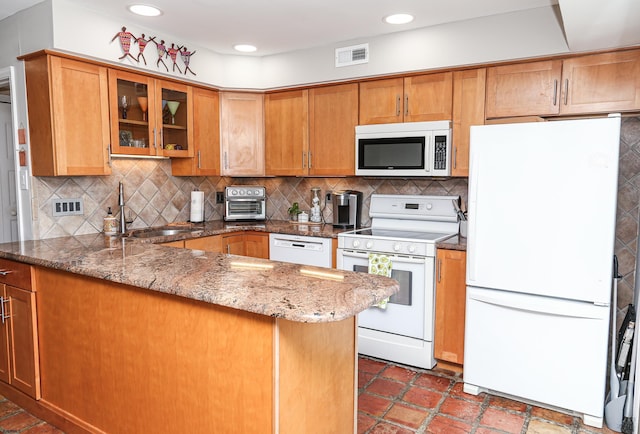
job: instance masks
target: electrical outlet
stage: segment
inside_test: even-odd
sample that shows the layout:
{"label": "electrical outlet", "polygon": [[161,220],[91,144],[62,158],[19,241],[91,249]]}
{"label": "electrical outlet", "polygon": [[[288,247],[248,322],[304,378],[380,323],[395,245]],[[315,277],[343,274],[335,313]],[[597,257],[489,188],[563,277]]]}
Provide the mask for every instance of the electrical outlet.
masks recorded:
{"label": "electrical outlet", "polygon": [[331,199],[331,194],[332,193],[328,192],[327,191],[325,199],[327,203],[328,202],[331,202],[332,198]]}
{"label": "electrical outlet", "polygon": [[54,199],[52,204],[53,208],[53,216],[55,217],[73,215],[84,215],[83,198],[75,198],[73,199]]}
{"label": "electrical outlet", "polygon": [[216,204],[220,204],[224,203],[224,192],[216,192]]}

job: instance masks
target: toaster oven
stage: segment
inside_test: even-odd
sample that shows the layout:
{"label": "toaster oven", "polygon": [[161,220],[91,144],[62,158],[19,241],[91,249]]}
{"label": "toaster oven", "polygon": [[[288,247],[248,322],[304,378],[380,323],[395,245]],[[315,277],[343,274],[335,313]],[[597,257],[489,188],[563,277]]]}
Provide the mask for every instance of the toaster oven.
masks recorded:
{"label": "toaster oven", "polygon": [[225,189],[225,206],[224,221],[253,221],[266,219],[266,189],[262,186],[250,186],[244,185],[242,186],[227,186]]}

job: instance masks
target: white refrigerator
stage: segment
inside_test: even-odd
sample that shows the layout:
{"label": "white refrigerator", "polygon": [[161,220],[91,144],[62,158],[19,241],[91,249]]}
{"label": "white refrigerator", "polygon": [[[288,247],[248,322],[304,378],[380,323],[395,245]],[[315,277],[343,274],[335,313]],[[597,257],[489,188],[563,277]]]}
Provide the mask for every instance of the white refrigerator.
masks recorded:
{"label": "white refrigerator", "polygon": [[464,368],[465,391],[474,394],[485,391],[511,396],[543,406],[582,414],[587,425],[602,427],[604,407],[614,252],[620,123],[620,117],[609,118],[494,125],[471,127],[467,255],[467,287]]}

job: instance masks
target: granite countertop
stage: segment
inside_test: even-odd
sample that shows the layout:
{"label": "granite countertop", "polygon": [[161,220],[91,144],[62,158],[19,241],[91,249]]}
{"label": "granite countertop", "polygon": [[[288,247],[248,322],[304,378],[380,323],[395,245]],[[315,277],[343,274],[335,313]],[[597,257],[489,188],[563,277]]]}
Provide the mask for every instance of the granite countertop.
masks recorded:
{"label": "granite countertop", "polygon": [[[288,221],[276,220],[270,220],[258,222],[236,222],[210,221],[203,223],[172,223],[163,227],[168,228],[187,228],[194,232],[187,232],[174,235],[140,239],[141,242],[152,243],[158,243],[181,240],[206,236],[211,236],[245,230],[273,233],[328,238],[336,238],[340,232],[344,232],[346,229],[335,228],[330,224],[295,224]],[[144,229],[133,229],[128,232],[144,231]]]}
{"label": "granite countertop", "polygon": [[[386,298],[399,290],[398,281],[385,277],[339,270],[293,264],[241,256],[205,252],[200,250],[180,249],[150,243],[182,239],[195,236],[188,233],[177,236],[141,239],[95,234],[0,244],[0,257],[26,263],[70,272],[265,315],[300,322],[316,323],[342,320],[351,317]],[[333,237],[338,235],[329,224],[317,231],[305,230],[288,222],[267,223],[263,226],[250,224],[226,224],[222,222],[209,222],[204,224],[200,236],[213,235],[241,230],[254,230],[316,236]]]}
{"label": "granite countertop", "polygon": [[441,242],[436,243],[436,249],[442,249],[454,250],[467,251],[467,238],[465,237],[458,236],[453,237],[448,239]]}

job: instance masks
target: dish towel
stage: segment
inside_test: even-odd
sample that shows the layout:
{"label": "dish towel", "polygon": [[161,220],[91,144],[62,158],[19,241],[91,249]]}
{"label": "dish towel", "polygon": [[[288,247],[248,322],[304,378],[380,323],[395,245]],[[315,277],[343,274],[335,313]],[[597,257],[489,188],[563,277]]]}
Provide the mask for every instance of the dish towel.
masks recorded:
{"label": "dish towel", "polygon": [[[368,259],[368,273],[370,274],[383,275],[381,276],[391,277],[392,267],[392,262],[390,258],[386,255],[370,253]],[[389,301],[389,296],[374,306],[382,309],[386,309]]]}

